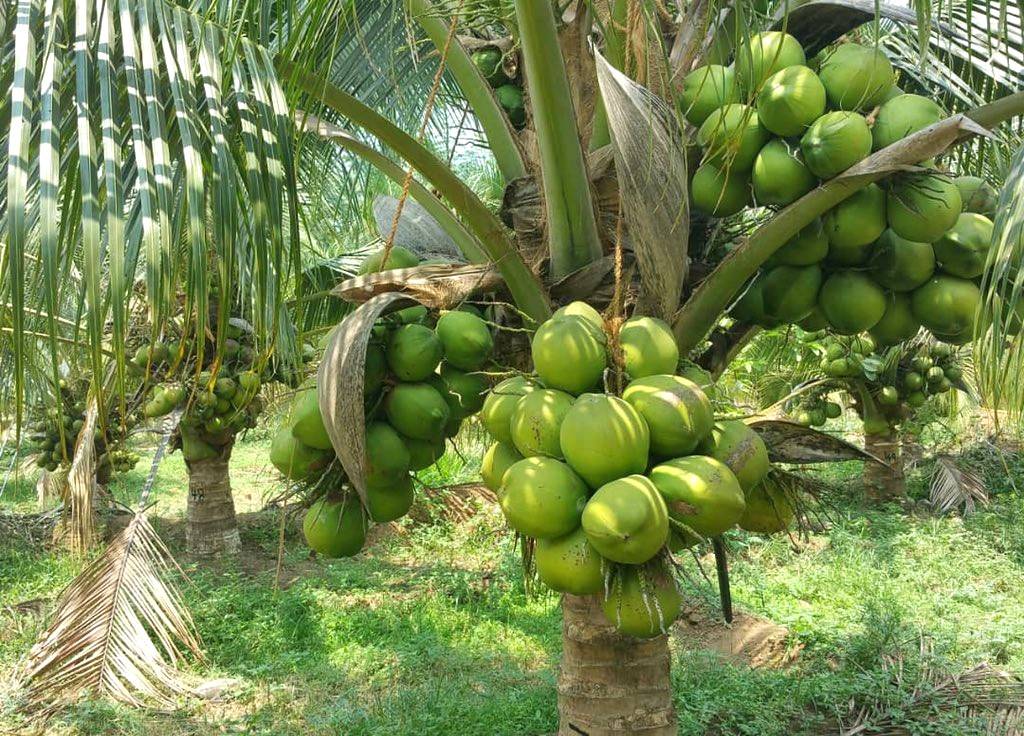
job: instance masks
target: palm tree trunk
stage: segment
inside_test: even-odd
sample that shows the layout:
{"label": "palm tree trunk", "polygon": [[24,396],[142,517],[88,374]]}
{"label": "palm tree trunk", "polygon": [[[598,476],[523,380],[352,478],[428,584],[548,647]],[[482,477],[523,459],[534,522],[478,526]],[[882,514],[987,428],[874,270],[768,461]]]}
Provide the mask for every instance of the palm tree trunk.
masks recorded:
{"label": "palm tree trunk", "polygon": [[186,463],[189,479],[186,534],[188,552],[199,557],[225,553],[230,554],[238,552],[240,543],[230,483],[229,462],[233,443],[228,442],[217,456]]}
{"label": "palm tree trunk", "polygon": [[607,621],[602,612],[599,596],[580,597],[566,594],[562,598],[563,621],[563,650],[558,684],[559,736],[634,736],[675,736],[676,719],[672,696],[668,637],[664,635],[648,640],[641,640],[619,634]]}
{"label": "palm tree trunk", "polygon": [[901,435],[898,429],[891,427],[888,432],[877,434],[865,434],[865,449],[885,462],[889,467],[872,462],[866,462],[864,469],[864,484],[869,498],[880,501],[897,500],[904,498],[906,494]]}

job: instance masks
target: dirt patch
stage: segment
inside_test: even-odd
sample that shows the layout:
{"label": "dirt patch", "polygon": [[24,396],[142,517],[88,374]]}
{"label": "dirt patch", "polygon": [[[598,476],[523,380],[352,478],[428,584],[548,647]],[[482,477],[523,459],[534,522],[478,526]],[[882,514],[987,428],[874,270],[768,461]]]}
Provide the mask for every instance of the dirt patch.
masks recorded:
{"label": "dirt patch", "polygon": [[684,612],[675,627],[675,636],[678,644],[685,649],[714,651],[733,661],[756,668],[780,669],[792,665],[798,657],[803,645],[792,642],[787,628],[765,619],[736,610],[732,624],[727,624],[720,618],[703,609],[694,608]]}

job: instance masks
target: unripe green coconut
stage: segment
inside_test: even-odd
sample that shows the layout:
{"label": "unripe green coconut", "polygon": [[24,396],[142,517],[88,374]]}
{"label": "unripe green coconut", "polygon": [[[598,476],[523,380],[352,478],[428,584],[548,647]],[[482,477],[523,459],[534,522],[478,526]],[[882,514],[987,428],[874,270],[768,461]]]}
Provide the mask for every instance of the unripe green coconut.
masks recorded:
{"label": "unripe green coconut", "polygon": [[739,93],[736,89],[733,68],[712,64],[694,69],[684,78],[678,104],[681,112],[688,121],[695,126],[700,126],[713,111],[727,104],[739,102]]}
{"label": "unripe green coconut", "polygon": [[548,318],[538,329],[531,342],[531,352],[535,369],[546,387],[576,394],[581,393],[597,386],[601,380],[606,364],[606,336],[583,317],[572,315]]}
{"label": "unripe green coconut", "polygon": [[972,212],[987,215],[990,219],[995,216],[999,196],[997,191],[982,178],[974,176],[960,176],[954,180],[960,192],[964,212]]}
{"label": "unripe green coconut", "polygon": [[385,249],[381,248],[368,256],[359,267],[358,274],[363,275],[388,270],[414,267],[419,265],[419,258],[409,250],[399,245],[393,245],[388,256],[386,264],[383,262]]}
{"label": "unripe green coconut", "polygon": [[489,385],[486,376],[481,373],[465,372],[446,364],[441,367],[440,376],[445,383],[451,395],[455,398],[458,409],[457,413],[464,417],[472,415],[480,411],[486,398]]}
{"label": "unripe green coconut", "polygon": [[349,557],[358,553],[364,544],[368,524],[362,507],[354,495],[341,500],[320,499],[307,510],[303,522],[303,531],[306,541],[310,548],[327,558]]}
{"label": "unripe green coconut", "polygon": [[869,184],[835,206],[823,215],[823,226],[830,243],[828,262],[835,265],[860,265],[867,261],[871,253],[870,245],[879,238],[886,228],[886,196],[882,189],[875,184]]}
{"label": "unripe green coconut", "polygon": [[682,603],[682,597],[671,574],[661,568],[651,571],[650,567],[641,568],[629,567],[620,569],[607,597],[601,603],[606,618],[620,633],[639,638],[650,638],[666,633],[678,616]]}
{"label": "unripe green coconut", "polygon": [[389,319],[400,324],[424,324],[430,316],[429,311],[424,305],[416,305],[398,310],[388,315]]}
{"label": "unripe green coconut", "polygon": [[664,321],[656,318],[634,316],[622,323],[619,334],[619,344],[622,351],[625,370],[630,380],[658,374],[674,373],[679,362],[679,350],[671,329]]}
{"label": "unripe green coconut", "polygon": [[197,432],[182,425],[180,429],[183,459],[188,463],[198,462],[216,457],[220,454],[219,450],[203,440]]}
{"label": "unripe green coconut", "polygon": [[498,87],[510,81],[502,66],[502,53],[498,48],[488,47],[474,52],[471,57],[481,74],[492,87]]}
{"label": "unripe green coconut", "polygon": [[[715,380],[709,371],[698,365],[689,361],[684,361],[677,371],[679,376],[696,384],[709,400],[715,401],[717,392]],[[653,446],[653,434],[652,436],[652,448]],[[648,421],[649,427],[652,422]]]}
{"label": "unripe green coconut", "polygon": [[798,148],[792,147],[785,141],[780,139],[773,139],[766,144],[757,155],[754,163],[751,180],[754,199],[760,205],[774,205],[783,206],[797,200],[817,185],[817,179],[807,168],[800,156]]}
{"label": "unripe green coconut", "polygon": [[785,491],[768,477],[763,482],[746,492],[746,508],[738,523],[741,529],[756,533],[773,534],[788,530],[795,517],[795,511],[792,503]]}
{"label": "unripe green coconut", "polygon": [[885,313],[886,305],[885,292],[874,281],[864,274],[853,271],[841,271],[831,275],[824,283],[819,293],[819,305],[834,331],[840,334],[851,335],[867,331],[876,325]]}
{"label": "unripe green coconut", "polygon": [[367,512],[371,520],[378,523],[384,523],[396,520],[407,514],[414,501],[414,487],[411,475],[405,474],[385,483],[367,483],[366,495]]}
{"label": "unripe green coconut", "polygon": [[290,419],[294,436],[307,446],[322,450],[332,450],[333,446],[324,424],[320,409],[317,390],[315,386],[301,392],[293,405]]}
{"label": "unripe green coconut", "polygon": [[392,388],[385,401],[385,410],[388,420],[392,426],[404,435],[415,439],[428,440],[443,434],[445,426],[451,415],[451,411],[443,395],[428,383],[399,383]]}
{"label": "unripe green coconut", "polygon": [[318,450],[307,446],[294,437],[291,426],[285,424],[276,433],[272,442],[269,455],[272,464],[286,477],[292,480],[299,481],[308,478],[315,472],[324,468],[334,456],[333,451]]}
{"label": "unripe green coconut", "polygon": [[836,111],[824,114],[811,124],[801,139],[801,148],[806,166],[813,174],[823,179],[830,179],[844,171],[868,156],[871,151],[871,134],[870,129],[864,117],[854,112]]}
{"label": "unripe green coconut", "polygon": [[920,323],[914,315],[912,310],[910,297],[907,293],[889,292],[886,296],[886,309],[881,319],[870,329],[870,335],[877,341],[878,345],[884,347],[898,344],[915,336],[920,328]]}
{"label": "unripe green coconut", "polygon": [[778,265],[805,266],[820,262],[828,255],[829,243],[821,218],[816,218],[813,222],[802,229],[770,257],[770,263]]}
{"label": "unripe green coconut", "polygon": [[810,314],[816,305],[818,294],[822,281],[822,272],[817,264],[805,266],[776,266],[764,274],[762,292],[765,313],[770,317],[785,323],[794,323]]}
{"label": "unripe green coconut", "polygon": [[529,457],[515,463],[506,471],[501,488],[501,508],[509,525],[518,532],[535,539],[551,539],[564,536],[579,527],[582,513],[587,502],[587,488],[583,481],[568,465],[552,458],[540,457]]}
{"label": "unripe green coconut", "polygon": [[715,163],[726,170],[749,171],[757,154],[770,137],[768,131],[760,124],[757,112],[750,106],[738,103],[723,106],[711,113],[700,127],[697,134],[697,142],[704,150],[704,161]]}
{"label": "unripe green coconut", "polygon": [[453,392],[446,381],[438,374],[432,374],[425,382],[437,392],[444,400],[449,410],[449,418],[446,426],[454,420],[460,422],[466,416],[460,397]]}
{"label": "unripe green coconut", "polygon": [[898,292],[908,292],[922,285],[931,277],[935,270],[935,254],[932,244],[908,240],[899,236],[892,229],[886,229],[876,243],[870,261],[872,278],[886,288]]}
{"label": "unripe green coconut", "polygon": [[552,389],[538,389],[521,396],[512,413],[510,421],[510,431],[512,442],[518,451],[526,457],[541,455],[562,459],[563,454],[559,439],[561,426],[566,415],[573,405],[574,398],[567,393]]}
{"label": "unripe green coconut", "polygon": [[830,105],[841,110],[869,110],[885,100],[894,83],[894,74],[892,66],[884,52],[879,49],[846,42],[839,46],[823,60],[819,68],[819,76],[825,88]]}
{"label": "unripe green coconut", "polygon": [[994,229],[993,222],[983,215],[975,213],[965,213],[960,215],[953,226],[934,243],[935,256],[940,268],[949,274],[963,278],[976,278],[984,272],[985,265],[992,242]]}
{"label": "unripe green coconut", "polygon": [[698,447],[697,451],[702,455],[711,457],[725,464],[732,472],[745,492],[762,481],[770,469],[770,463],[766,446],[757,433],[740,420],[729,420],[716,423],[708,436]]}
{"label": "unripe green coconut", "polygon": [[903,94],[889,99],[882,104],[876,116],[872,132],[873,150],[880,150],[912,134],[940,121],[945,115],[943,109],[933,99],[913,94]]}
{"label": "unripe green coconut", "polygon": [[911,241],[933,243],[955,224],[961,212],[962,204],[959,190],[951,178],[941,174],[902,176],[890,186],[887,200],[887,215],[890,228],[898,235]]}
{"label": "unripe green coconut", "polygon": [[421,440],[410,438],[402,438],[410,456],[409,471],[418,471],[434,465],[443,455],[446,449],[445,436],[427,440]]}
{"label": "unripe green coconut", "polygon": [[901,95],[905,94],[905,92],[899,85],[895,84],[889,89],[884,99],[883,103]]}
{"label": "unripe green coconut", "polygon": [[768,79],[781,70],[794,66],[805,66],[806,57],[803,49],[798,40],[790,34],[772,31],[752,35],[749,39],[738,45],[735,57],[735,66],[736,80],[741,89],[749,95],[756,94]]}
{"label": "unripe green coconut", "polygon": [[766,328],[770,328],[778,325],[778,321],[768,316],[765,311],[762,288],[764,284],[763,278],[755,278],[740,298],[733,306],[730,313],[733,318],[740,321],[758,325]]}
{"label": "unripe green coconut", "polygon": [[797,323],[800,328],[807,332],[816,332],[826,330],[829,326],[828,322],[820,308],[820,305],[815,305],[810,314],[806,317]]}
{"label": "unripe green coconut", "polygon": [[578,595],[592,595],[604,591],[604,563],[601,557],[591,544],[581,527],[562,537],[538,540],[535,548],[534,559],[538,576],[551,590]]}
{"label": "unripe green coconut", "polygon": [[512,444],[512,437],[510,423],[516,405],[521,397],[537,387],[523,376],[514,376],[497,384],[487,395],[480,413],[480,419],[484,426],[494,439],[501,443]]}
{"label": "unripe green coconut", "polygon": [[744,492],[732,471],[722,462],[711,457],[695,455],[667,461],[651,469],[650,478],[664,498],[670,516],[704,537],[712,537],[721,534],[736,524],[745,509]]}
{"label": "unripe green coconut", "polygon": [[600,487],[587,502],[582,514],[582,526],[590,542],[601,555],[612,561],[629,564],[642,564],[655,556],[668,540],[669,526],[667,508],[663,499],[651,480],[642,475],[630,475],[610,482]]}
{"label": "unripe green coconut", "polygon": [[373,395],[382,387],[387,370],[386,356],[382,347],[376,343],[370,342],[367,346],[364,368],[364,382],[363,391],[365,397]]}
{"label": "unripe green coconut", "polygon": [[646,470],[650,445],[650,434],[646,422],[629,403],[620,398],[604,394],[583,394],[567,411],[561,424],[559,436],[561,450],[567,462],[592,488],[596,488],[616,478]]}
{"label": "unripe green coconut", "polygon": [[738,170],[734,167],[722,168],[711,162],[698,167],[691,180],[690,193],[693,205],[696,209],[714,217],[725,217],[738,213],[751,202],[751,181],[747,172]]}
{"label": "unripe green coconut", "polygon": [[494,93],[496,98],[508,116],[511,123],[516,127],[522,127],[526,121],[526,113],[522,89],[514,84],[505,84],[495,88]]}
{"label": "unripe green coconut", "polygon": [[552,318],[563,316],[577,316],[582,318],[595,327],[599,332],[604,332],[604,320],[600,312],[590,305],[582,301],[574,301],[559,308],[553,313]]}
{"label": "unripe green coconut", "polygon": [[944,274],[938,274],[912,293],[912,308],[914,314],[924,327],[936,334],[943,336],[943,341],[958,344],[957,340],[974,330],[975,314],[981,298],[980,290],[972,281]]}
{"label": "unripe green coconut", "polygon": [[476,371],[483,367],[493,349],[493,339],[487,324],[479,317],[466,311],[448,311],[438,319],[435,329],[443,348],[444,360],[453,366],[464,371]]}
{"label": "unripe green coconut", "polygon": [[414,382],[422,381],[435,372],[444,354],[443,345],[434,330],[420,324],[409,324],[400,327],[393,331],[389,340],[386,354],[389,367],[394,374],[403,381]]}
{"label": "unripe green coconut", "polygon": [[696,383],[681,376],[669,375],[657,375],[635,380],[629,384],[623,393],[623,399],[635,409],[649,428],[651,453],[660,457],[675,457],[691,453],[710,432],[714,423],[712,406],[707,396]]}
{"label": "unripe green coconut", "polygon": [[499,492],[506,472],[512,465],[524,458],[514,447],[503,442],[495,442],[488,449],[481,460],[481,475],[486,487],[495,492]]}
{"label": "unripe green coconut", "polygon": [[367,483],[383,486],[393,482],[408,474],[411,459],[409,451],[400,435],[392,426],[385,422],[373,422],[366,427],[364,468]]}
{"label": "unripe green coconut", "polygon": [[768,79],[758,94],[756,104],[761,124],[771,132],[782,137],[790,137],[802,134],[806,128],[825,112],[826,96],[824,87],[815,73],[805,66],[790,66],[777,72]]}

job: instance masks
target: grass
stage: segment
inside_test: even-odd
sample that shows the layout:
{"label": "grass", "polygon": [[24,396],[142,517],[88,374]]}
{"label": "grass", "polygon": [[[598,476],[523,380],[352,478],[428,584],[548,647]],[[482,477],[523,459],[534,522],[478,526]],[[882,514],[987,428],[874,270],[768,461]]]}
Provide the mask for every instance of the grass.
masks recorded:
{"label": "grass", "polygon": [[[287,529],[282,590],[274,590],[278,518],[270,512],[243,515],[243,556],[200,566],[180,551],[185,482],[180,457],[173,455],[162,464],[154,490],[152,515],[184,565],[191,581],[181,587],[203,639],[208,662],[189,665],[196,679],[230,678],[238,681],[224,702],[190,701],[174,714],[154,714],[89,698],[48,723],[46,734],[340,734],[367,736],[427,734],[548,734],[557,729],[555,679],[560,647],[560,615],[554,595],[525,595],[512,542],[492,508],[463,523],[401,523],[354,560],[311,560],[294,526]],[[676,635],[673,678],[682,734],[815,734],[829,732],[832,717],[846,712],[851,699],[897,713],[912,734],[976,734],[977,726],[956,713],[917,715],[906,705],[916,672],[926,663],[954,672],[983,660],[1024,672],[1024,583],[1024,499],[1005,481],[1023,469],[981,454],[976,461],[996,495],[994,505],[964,520],[892,507],[868,510],[856,492],[857,464],[831,467],[829,477],[852,491],[834,501],[832,526],[796,549],[783,537],[732,536],[734,596],[741,608],[786,626],[803,649],[795,664],[787,669],[753,669],[713,652],[687,649]],[[43,611],[82,564],[14,539],[0,540],[0,732],[25,726],[13,712],[18,696],[10,676],[43,627],[45,617],[6,607],[41,598]],[[231,464],[239,509],[252,512],[278,485],[266,468],[266,438],[239,442]],[[0,509],[27,511],[35,505],[31,478],[22,478],[0,495]],[[112,488],[120,502],[133,505],[145,471],[141,465]],[[460,479],[473,473],[452,455],[434,477]],[[905,656],[907,680],[900,684],[882,665],[885,656]],[[912,494],[925,495],[927,466],[912,477]],[[918,652],[922,632],[934,643],[935,654],[923,659]],[[691,597],[713,599],[715,592],[706,586]]]}

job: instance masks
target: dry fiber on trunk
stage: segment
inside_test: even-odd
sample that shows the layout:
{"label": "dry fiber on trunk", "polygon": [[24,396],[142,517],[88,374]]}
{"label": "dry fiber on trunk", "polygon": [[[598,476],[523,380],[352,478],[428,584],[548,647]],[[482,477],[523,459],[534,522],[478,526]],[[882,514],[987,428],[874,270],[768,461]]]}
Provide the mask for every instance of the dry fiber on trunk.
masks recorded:
{"label": "dry fiber on trunk", "polygon": [[229,442],[216,457],[187,463],[189,483],[186,532],[188,549],[191,554],[205,556],[226,553],[230,554],[239,551],[240,541],[230,483],[229,466],[232,446]]}
{"label": "dry fiber on trunk", "polygon": [[583,597],[564,595],[562,600],[563,618],[563,649],[558,685],[558,703],[560,719],[559,736],[635,736],[675,736],[676,720],[672,697],[668,637],[663,635],[645,641],[622,635],[607,621],[601,609],[600,596]]}

